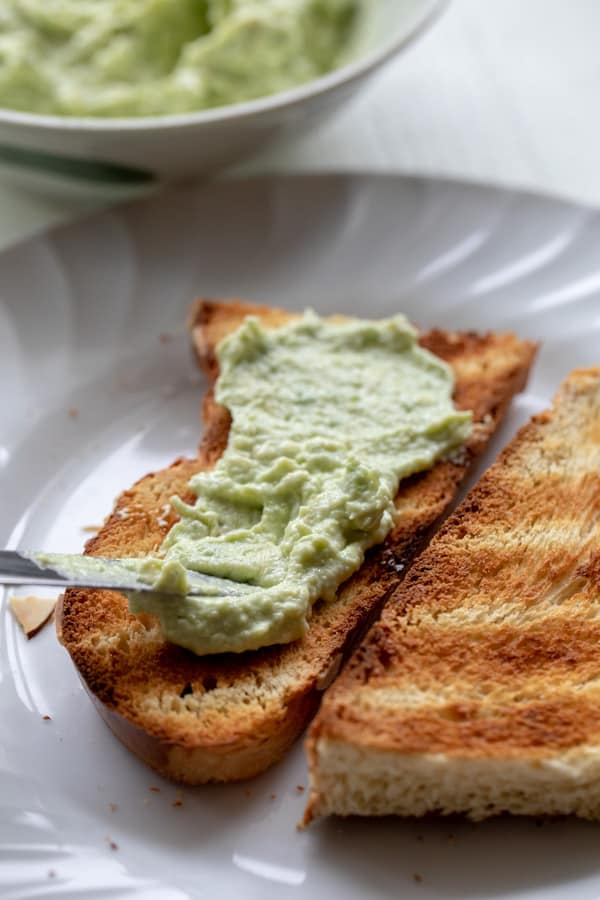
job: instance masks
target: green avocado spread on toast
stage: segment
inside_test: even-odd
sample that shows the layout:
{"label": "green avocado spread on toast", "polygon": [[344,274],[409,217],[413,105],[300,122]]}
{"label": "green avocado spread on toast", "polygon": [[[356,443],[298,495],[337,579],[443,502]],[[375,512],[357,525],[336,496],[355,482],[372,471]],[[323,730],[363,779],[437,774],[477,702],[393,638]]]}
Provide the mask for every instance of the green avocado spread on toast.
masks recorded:
{"label": "green avocado spread on toast", "polygon": [[[197,499],[191,506],[174,496],[172,504],[180,518],[167,535],[158,555],[166,563],[165,582],[176,595],[162,595],[160,566],[155,581],[157,593],[130,595],[131,611],[156,615],[166,638],[198,654],[238,652],[299,639],[307,630],[314,601],[333,599],[339,585],[360,567],[367,549],[384,540],[394,523],[394,499],[401,479],[431,467],[469,440],[472,415],[455,410],[452,399],[454,381],[451,367],[418,345],[415,331],[400,314],[383,321],[324,320],[309,311],[293,323],[274,330],[264,329],[257,318],[250,317],[217,347],[220,374],[216,386],[216,399],[230,411],[232,419],[227,448],[213,469],[193,476],[190,485]],[[187,596],[185,568],[248,584],[256,588],[237,596]]]}

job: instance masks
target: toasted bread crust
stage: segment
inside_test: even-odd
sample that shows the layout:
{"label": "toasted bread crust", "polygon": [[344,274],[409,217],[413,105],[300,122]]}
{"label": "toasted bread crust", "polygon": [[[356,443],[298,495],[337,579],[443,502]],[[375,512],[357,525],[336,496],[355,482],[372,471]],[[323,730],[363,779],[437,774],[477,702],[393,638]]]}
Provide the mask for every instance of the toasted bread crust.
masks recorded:
{"label": "toasted bread crust", "polygon": [[[600,637],[600,369],[574,372],[558,392],[553,409],[535,417],[522,429],[419,558],[324,701],[307,740],[313,786],[306,819],[329,813],[420,815],[430,811],[465,812],[476,819],[504,811],[533,814],[571,813],[600,818],[600,760],[584,774],[600,741],[600,683],[597,677]],[[343,774],[349,764],[355,775]]]}
{"label": "toasted bread crust", "polygon": [[[142,759],[166,776],[191,784],[249,778],[278,760],[306,726],[318,706],[322,692],[337,673],[344,657],[371,621],[453,497],[472,460],[480,453],[500,420],[513,394],[524,386],[536,347],[511,335],[455,335],[436,331],[424,336],[422,342],[451,363],[457,372],[456,403],[463,408],[473,408],[477,425],[468,447],[452,462],[439,463],[432,471],[405,481],[396,502],[403,515],[383,546],[370,553],[362,569],[341,588],[334,603],[316,605],[307,637],[293,644],[244,653],[201,658],[164,641],[153,619],[130,616],[125,598],[111,591],[67,590],[58,610],[59,634],[97,707],[117,736]],[[211,467],[226,446],[230,415],[213,400],[212,385],[219,371],[214,350],[218,342],[252,313],[275,328],[294,317],[281,310],[236,303],[197,302],[190,323],[199,360],[210,386],[204,402],[205,430],[197,460],[179,460],[167,469],[147,476],[119,497],[113,512],[97,535],[85,546],[88,555],[140,555],[157,548],[177,517],[171,510],[165,519],[164,508],[174,493],[190,498],[187,483],[193,473]]]}

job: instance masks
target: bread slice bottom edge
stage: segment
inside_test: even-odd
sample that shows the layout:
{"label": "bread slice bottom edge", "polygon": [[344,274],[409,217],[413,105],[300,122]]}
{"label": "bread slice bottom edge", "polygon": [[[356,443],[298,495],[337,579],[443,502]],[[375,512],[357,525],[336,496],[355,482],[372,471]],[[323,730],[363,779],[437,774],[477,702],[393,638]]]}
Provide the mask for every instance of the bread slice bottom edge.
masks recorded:
{"label": "bread slice bottom edge", "polygon": [[398,754],[392,751],[366,749],[327,737],[319,739],[318,807],[313,797],[304,820],[307,825],[315,818],[333,814],[340,816],[395,816],[415,818],[431,814],[444,815],[463,815],[474,822],[502,813],[524,816],[555,816],[572,815],[591,820],[600,819],[600,746],[588,748],[585,754],[575,751],[540,759],[536,757],[483,758],[435,753],[427,754]]}

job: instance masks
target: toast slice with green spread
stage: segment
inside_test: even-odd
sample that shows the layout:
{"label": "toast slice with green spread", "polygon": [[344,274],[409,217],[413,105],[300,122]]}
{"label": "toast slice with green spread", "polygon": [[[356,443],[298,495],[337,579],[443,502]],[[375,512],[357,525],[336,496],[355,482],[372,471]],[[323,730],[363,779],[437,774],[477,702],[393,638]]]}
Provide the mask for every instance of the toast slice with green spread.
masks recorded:
{"label": "toast slice with green spread", "polygon": [[[513,395],[524,387],[536,347],[511,335],[452,333],[435,330],[421,336],[421,344],[448,362],[456,374],[455,402],[459,408],[472,410],[475,425],[467,446],[451,460],[439,463],[430,471],[403,481],[397,497],[398,521],[385,543],[369,552],[361,569],[340,588],[334,601],[315,605],[307,635],[294,643],[238,654],[200,657],[165,641],[153,617],[130,615],[126,597],[106,590],[68,589],[60,604],[57,618],[59,635],[101,716],[126,746],[163,775],[189,784],[236,780],[256,775],[281,758],[317,710],[323,691],[331,684],[352,647],[378,613],[453,498],[472,461],[480,454],[498,425]],[[193,474],[212,467],[226,447],[230,421],[228,412],[215,402],[212,387],[219,372],[215,349],[220,340],[239,326],[248,314],[257,315],[266,326],[276,327],[292,320],[292,314],[268,307],[201,301],[194,308],[190,324],[195,348],[209,386],[204,402],[204,432],[197,459],[179,459],[169,468],[146,476],[120,496],[102,528],[86,545],[86,554],[102,556],[139,556],[157,550],[178,517],[167,505],[174,493],[191,502],[194,498],[187,484]]]}
{"label": "toast slice with green spread", "polygon": [[381,616],[326,697],[307,738],[312,786],[306,820],[328,814],[421,816],[427,813],[463,813],[476,820],[500,813],[577,816],[600,819],[600,683],[597,658],[600,639],[600,368],[575,372],[562,385],[552,409],[537,416],[522,429],[426,549],[388,601]]}

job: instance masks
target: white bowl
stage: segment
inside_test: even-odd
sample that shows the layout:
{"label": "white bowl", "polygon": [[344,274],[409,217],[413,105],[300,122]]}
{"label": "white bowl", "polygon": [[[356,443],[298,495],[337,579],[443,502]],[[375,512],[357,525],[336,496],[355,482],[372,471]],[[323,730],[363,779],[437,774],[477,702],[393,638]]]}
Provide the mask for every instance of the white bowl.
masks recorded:
{"label": "white bowl", "polygon": [[282,136],[305,131],[332,115],[363,86],[369,77],[421,33],[445,4],[443,0],[367,0],[357,50],[352,62],[326,76],[295,89],[258,100],[195,113],[151,118],[106,119],[45,116],[0,109],[0,166],[32,173],[41,172],[92,182],[133,183],[159,177],[187,176],[215,170],[245,158]]}

